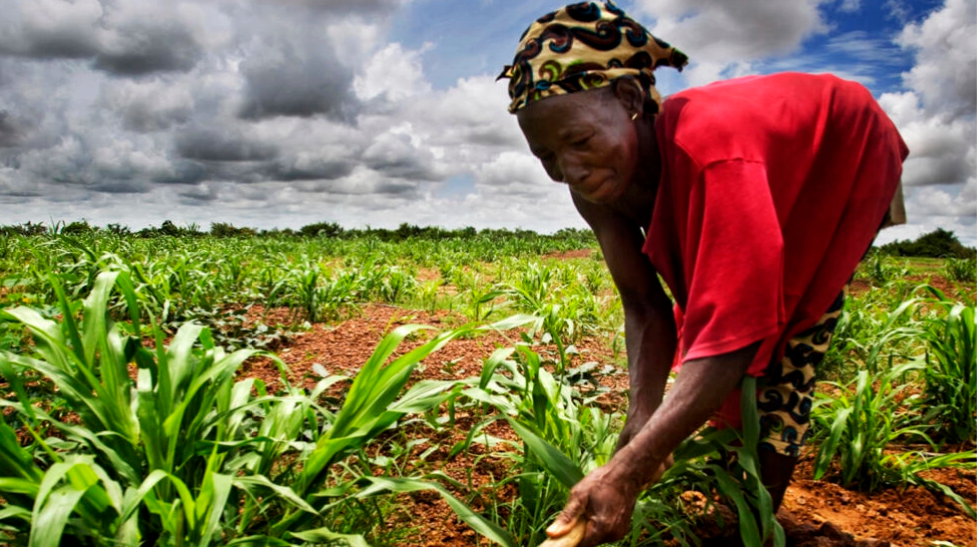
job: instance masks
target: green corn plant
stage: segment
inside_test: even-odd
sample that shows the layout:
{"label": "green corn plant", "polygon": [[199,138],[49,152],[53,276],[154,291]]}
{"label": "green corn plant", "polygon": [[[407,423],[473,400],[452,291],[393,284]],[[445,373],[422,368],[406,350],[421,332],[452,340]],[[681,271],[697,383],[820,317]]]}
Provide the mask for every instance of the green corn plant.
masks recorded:
{"label": "green corn plant", "polygon": [[543,531],[548,521],[566,502],[568,488],[582,478],[585,472],[605,462],[614,447],[615,438],[610,427],[611,418],[595,408],[586,408],[570,387],[561,383],[542,366],[542,360],[538,354],[521,345],[514,348],[503,348],[495,351],[485,363],[478,384],[462,392],[474,403],[499,411],[488,417],[471,430],[466,440],[452,449],[453,454],[467,449],[474,442],[479,442],[484,427],[496,420],[505,419],[523,441],[523,445],[501,440],[517,452],[506,452],[507,457],[515,460],[517,473],[496,482],[494,490],[501,490],[514,482],[520,495],[511,501],[496,500],[493,506],[499,521],[524,544],[537,544],[546,537]]}
{"label": "green corn plant", "polygon": [[949,258],[945,260],[941,270],[942,275],[949,280],[975,283],[976,279],[976,274],[978,274],[978,261],[974,258],[963,259]]}
{"label": "green corn plant", "polygon": [[[32,355],[0,352],[0,374],[9,382],[19,402],[0,399],[0,405],[14,410],[33,442],[23,449],[6,421],[0,427],[0,532],[10,545],[208,545],[212,543],[294,545],[331,540],[364,541],[362,531],[336,532],[327,527],[343,520],[341,511],[350,501],[388,493],[425,489],[437,491],[473,529],[502,545],[514,546],[510,536],[458,501],[439,483],[412,477],[349,476],[337,466],[408,413],[424,413],[456,395],[455,382],[421,382],[401,394],[411,372],[420,360],[466,330],[445,333],[385,365],[401,340],[421,327],[402,327],[386,337],[355,380],[342,407],[335,413],[316,403],[323,391],[343,378],[327,376],[309,395],[286,387],[284,396],[268,396],[262,383],[252,379],[234,381],[234,373],[245,360],[260,353],[247,349],[227,354],[214,345],[208,329],[189,323],[180,327],[168,346],[154,321],[146,328],[140,323],[139,302],[126,271],[100,273],[90,294],[80,306],[68,300],[56,277],[51,278],[62,307],[61,323],[45,318],[31,308],[15,307],[1,313],[29,328],[36,342]],[[28,372],[52,379],[82,423],[63,422],[32,404],[22,380]],[[128,323],[114,323],[106,306],[115,287],[128,305]],[[43,439],[44,423],[56,429],[61,439]],[[143,334],[155,338],[155,348],[141,345]],[[136,365],[135,380],[129,379],[129,366]]]}
{"label": "green corn plant", "polygon": [[311,322],[318,322],[321,313],[320,309],[321,305],[320,298],[319,282],[321,273],[318,263],[309,262],[302,270],[295,272],[291,289],[295,302],[304,313],[307,320]]}
{"label": "green corn plant", "polygon": [[474,321],[483,321],[487,319],[495,312],[503,308],[507,304],[497,305],[496,301],[503,293],[497,289],[491,284],[487,283],[481,284],[475,281],[472,287],[464,292],[460,293],[457,298],[463,299],[466,305],[465,313],[468,318]]}
{"label": "green corn plant", "polygon": [[[264,304],[266,312],[273,307],[280,305],[288,286],[288,280],[281,273],[281,268],[277,265],[269,265],[261,268],[258,272],[257,289],[259,294],[253,295],[252,299],[257,300]],[[283,263],[286,261],[280,258],[278,263]]]}
{"label": "green corn plant", "polygon": [[[448,400],[452,393],[445,391],[456,382],[422,381],[398,398],[411,373],[420,361],[453,339],[473,331],[476,327],[465,327],[437,335],[427,342],[384,365],[402,339],[422,328],[418,326],[403,326],[396,329],[382,340],[355,378],[342,407],[316,441],[315,446],[295,480],[294,491],[316,508],[329,506],[329,498],[318,493],[328,476],[330,468],[343,457],[390,427],[406,414],[423,412]],[[449,499],[437,485],[425,485],[443,495],[459,516],[477,531],[500,544],[513,545],[510,535],[471,511],[462,511],[453,498]],[[310,520],[310,514],[299,510],[289,510],[272,529],[276,535]],[[509,330],[533,320],[523,316],[516,316],[483,328]],[[388,490],[397,491],[394,487],[410,489],[421,488],[404,480],[383,483]],[[384,489],[375,480],[372,492]]]}
{"label": "green corn plant", "polygon": [[812,412],[812,421],[820,433],[815,437],[822,442],[814,466],[814,477],[817,481],[825,476],[836,459],[840,470],[840,482],[845,486],[852,486],[871,492],[881,487],[914,484],[937,489],[957,502],[965,512],[974,518],[975,513],[960,496],[919,476],[920,471],[950,466],[974,468],[976,455],[974,450],[950,457],[932,458],[920,452],[913,452],[901,455],[888,450],[893,443],[914,439],[925,442],[934,452],[937,448],[926,432],[928,425],[913,423],[909,410],[900,410],[898,402],[906,393],[909,383],[897,384],[901,379],[924,368],[923,362],[918,360],[896,366],[885,372],[872,375],[866,370],[860,371],[855,380],[849,385],[829,382],[838,391],[838,395],[817,394],[818,401]]}
{"label": "green corn plant", "polygon": [[899,412],[895,399],[907,388],[908,384],[893,385],[902,377],[912,372],[920,371],[923,367],[918,361],[895,366],[890,370],[874,375],[863,369],[851,384],[826,382],[838,391],[838,395],[817,395],[818,400],[811,415],[820,432],[826,437],[821,445],[814,469],[814,479],[822,479],[834,458],[839,457],[842,484],[859,486],[871,491],[892,481],[892,470],[886,465],[890,460],[886,453],[887,445],[901,438],[914,437],[932,444],[923,427],[906,426],[909,418],[906,410]]}
{"label": "green corn plant", "polygon": [[925,361],[927,365],[922,371],[925,384],[921,407],[925,422],[934,422],[940,426],[939,434],[951,443],[976,442],[975,402],[978,397],[978,363],[976,359],[976,308],[951,301],[940,290],[930,287],[935,299],[933,303],[942,312],[926,319],[922,337],[926,346]]}
{"label": "green corn plant", "polygon": [[876,287],[882,287],[888,284],[889,282],[909,275],[909,266],[905,261],[902,267],[893,264],[893,258],[881,252],[872,252],[861,264],[857,271],[858,275],[867,279],[873,283]]}
{"label": "green corn plant", "polygon": [[[522,441],[522,445],[510,443],[518,452],[504,452],[517,466],[515,474],[496,483],[497,489],[516,481],[519,494],[512,502],[496,502],[497,520],[505,521],[507,529],[526,545],[545,539],[544,529],[566,502],[568,490],[589,472],[609,460],[618,441],[611,423],[620,422],[621,415],[607,415],[590,406],[570,386],[564,385],[542,367],[540,357],[525,347],[499,349],[485,362],[478,386],[468,389],[463,393],[479,404],[495,408],[499,413],[484,419],[453,452],[465,449],[473,442],[478,442],[484,426],[498,419],[506,419]],[[699,544],[688,517],[681,509],[680,494],[690,489],[703,492],[710,500],[716,490],[737,510],[741,536],[746,545],[761,545],[764,538],[772,537],[775,545],[784,546],[784,534],[774,517],[770,496],[761,481],[756,452],[759,429],[755,399],[747,396],[743,403],[744,423],[755,424],[740,438],[734,430],[708,431],[683,443],[674,453],[676,463],[640,497],[636,505],[631,531],[621,545],[664,545],[671,540],[685,546]],[[730,451],[738,455],[738,465],[732,471],[714,462]],[[754,379],[746,379],[743,392],[753,394]]]}
{"label": "green corn plant", "polygon": [[419,284],[415,296],[422,308],[429,313],[433,314],[438,309],[439,303],[439,292],[444,283],[440,280],[430,280]]}
{"label": "green corn plant", "polygon": [[414,277],[396,267],[393,267],[384,272],[384,276],[379,288],[379,296],[384,302],[391,303],[395,303],[411,297],[416,290],[417,286],[417,282]]}
{"label": "green corn plant", "polygon": [[912,343],[920,334],[919,325],[913,319],[913,315],[920,302],[920,298],[912,298],[904,301],[886,305],[880,312],[872,313],[863,308],[858,310],[848,305],[840,319],[838,335],[834,337],[833,343],[841,348],[836,351],[853,356],[834,354],[837,358],[848,359],[854,357],[861,367],[866,368],[872,375],[885,369],[896,355],[909,358],[914,350],[908,346],[908,342]]}
{"label": "green corn plant", "polygon": [[232,295],[237,295],[242,291],[245,280],[245,267],[241,259],[238,255],[230,254],[219,264],[216,283],[221,287],[220,291],[234,299]]}

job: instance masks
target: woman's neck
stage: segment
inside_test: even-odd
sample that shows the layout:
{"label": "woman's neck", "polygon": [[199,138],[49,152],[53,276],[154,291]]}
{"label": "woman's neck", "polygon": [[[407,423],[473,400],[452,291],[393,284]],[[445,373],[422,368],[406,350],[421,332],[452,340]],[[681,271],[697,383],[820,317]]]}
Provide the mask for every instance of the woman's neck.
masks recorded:
{"label": "woman's neck", "polygon": [[620,200],[615,204],[614,208],[645,230],[650,224],[661,175],[661,154],[656,140],[655,125],[656,116],[637,122],[639,156],[639,162],[631,183]]}

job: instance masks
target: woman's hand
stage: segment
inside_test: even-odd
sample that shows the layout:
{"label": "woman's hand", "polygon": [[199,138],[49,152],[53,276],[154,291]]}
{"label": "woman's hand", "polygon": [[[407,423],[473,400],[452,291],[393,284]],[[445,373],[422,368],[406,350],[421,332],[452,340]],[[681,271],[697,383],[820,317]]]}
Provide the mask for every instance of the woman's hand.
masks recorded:
{"label": "woman's hand", "polygon": [[584,536],[578,547],[591,547],[620,539],[626,535],[630,529],[632,512],[640,490],[640,486],[628,479],[627,469],[622,471],[613,461],[608,464],[593,471],[571,489],[569,499],[566,507],[546,531],[551,538],[559,537],[569,532],[578,520],[586,519],[587,523]]}

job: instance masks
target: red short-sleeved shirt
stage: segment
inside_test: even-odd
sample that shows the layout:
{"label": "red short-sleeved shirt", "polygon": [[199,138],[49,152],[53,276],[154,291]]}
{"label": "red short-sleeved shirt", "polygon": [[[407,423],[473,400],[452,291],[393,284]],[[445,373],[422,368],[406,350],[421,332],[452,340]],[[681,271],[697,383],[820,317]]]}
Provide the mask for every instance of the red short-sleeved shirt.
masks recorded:
{"label": "red short-sleeved shirt", "polygon": [[841,290],[873,240],[895,192],[908,151],[896,129],[865,87],[833,76],[789,73],[734,79],[680,92],[665,101],[655,126],[664,167],[644,250],[675,296],[682,320],[680,349],[683,361],[728,353],[758,341],[763,343],[748,373],[760,376],[771,361],[781,358],[787,339],[815,324]]}

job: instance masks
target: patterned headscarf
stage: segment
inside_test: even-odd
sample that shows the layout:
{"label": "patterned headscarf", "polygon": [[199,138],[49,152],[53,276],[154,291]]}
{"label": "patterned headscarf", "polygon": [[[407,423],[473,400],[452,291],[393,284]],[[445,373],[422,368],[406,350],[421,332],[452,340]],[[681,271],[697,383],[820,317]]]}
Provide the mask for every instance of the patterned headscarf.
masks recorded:
{"label": "patterned headscarf", "polygon": [[507,66],[497,79],[509,78],[510,112],[515,113],[531,102],[552,96],[608,86],[616,79],[625,76],[635,77],[658,110],[661,98],[654,87],[655,81],[653,70],[661,66],[671,66],[681,71],[688,61],[685,54],[653,36],[642,26],[609,1],[601,4],[597,2],[584,2],[567,6],[538,19],[523,34],[512,66]]}

